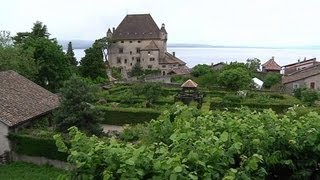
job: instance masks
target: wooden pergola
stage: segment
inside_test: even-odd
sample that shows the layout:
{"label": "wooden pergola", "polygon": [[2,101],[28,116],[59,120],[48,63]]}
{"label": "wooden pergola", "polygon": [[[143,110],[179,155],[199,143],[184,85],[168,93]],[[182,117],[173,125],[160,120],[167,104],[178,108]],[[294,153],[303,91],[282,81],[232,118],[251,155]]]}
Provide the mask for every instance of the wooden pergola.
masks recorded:
{"label": "wooden pergola", "polygon": [[190,103],[192,100],[198,102],[198,107],[201,107],[203,100],[203,95],[197,90],[198,84],[193,81],[190,79],[189,79],[181,85],[182,90],[175,96],[175,100],[179,100],[183,102],[185,104],[190,104]]}

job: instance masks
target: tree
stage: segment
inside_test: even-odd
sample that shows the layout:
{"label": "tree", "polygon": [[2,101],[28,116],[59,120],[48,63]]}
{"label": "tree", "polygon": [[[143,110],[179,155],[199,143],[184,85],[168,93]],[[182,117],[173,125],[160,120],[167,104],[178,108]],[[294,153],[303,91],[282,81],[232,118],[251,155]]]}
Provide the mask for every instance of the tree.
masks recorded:
{"label": "tree", "polygon": [[12,43],[12,37],[10,35],[10,31],[6,31],[2,30],[0,32],[0,47],[6,47],[11,45]]}
{"label": "tree", "polygon": [[57,42],[55,39],[49,39],[49,35],[50,35],[47,31],[47,27],[40,22],[38,20],[34,25],[31,32],[27,32],[19,33],[13,38],[15,41],[15,46],[19,46],[25,51],[33,51],[33,58],[38,66],[38,72],[35,78],[36,83],[49,90],[55,92],[62,87],[64,81],[70,77],[71,73],[71,68],[66,56],[63,51],[61,46]]}
{"label": "tree", "polygon": [[141,84],[137,84],[133,89],[133,93],[138,96],[142,96],[141,95],[145,97],[147,101],[147,104],[151,104],[159,98],[162,94],[162,88],[160,84],[156,83],[145,83]]}
{"label": "tree", "polygon": [[268,73],[265,78],[264,81],[263,87],[264,86],[266,88],[270,88],[274,85],[276,85],[276,84],[281,82],[281,74],[275,73]]}
{"label": "tree", "polygon": [[251,71],[252,72],[260,71],[261,61],[259,59],[255,58],[251,59],[247,59],[247,63],[246,64]]}
{"label": "tree", "polygon": [[218,79],[218,83],[222,86],[227,88],[231,90],[237,90],[250,88],[249,87],[252,81],[250,74],[250,72],[245,68],[237,67],[239,68],[232,69],[228,69],[224,70],[219,74]]}
{"label": "tree", "polygon": [[212,70],[210,66],[205,64],[201,64],[197,65],[194,67],[192,69],[191,75],[195,77],[197,77],[205,75],[211,72]]}
{"label": "tree", "polygon": [[80,68],[79,66],[80,74],[84,77],[90,78],[93,80],[101,78],[105,78],[107,77],[106,68],[105,64],[103,60],[103,51],[105,47],[104,38],[103,39],[99,39],[95,41],[91,47],[85,50],[85,57],[82,58],[80,62]]}
{"label": "tree", "polygon": [[70,42],[69,41],[67,50],[66,54],[70,64],[74,66],[77,66],[78,64],[76,57],[75,59],[75,54],[74,54],[72,46],[72,42]]}
{"label": "tree", "polygon": [[132,77],[136,76],[140,76],[144,74],[144,72],[140,64],[141,63],[135,63],[135,64],[132,68],[130,72],[128,72],[128,75]]}
{"label": "tree", "polygon": [[72,76],[69,80],[65,82],[64,86],[61,90],[62,95],[62,99],[61,104],[58,110],[54,114],[54,119],[57,125],[58,130],[65,132],[72,126],[76,126],[80,129],[91,134],[99,135],[102,133],[102,129],[99,124],[100,121],[102,121],[103,115],[101,111],[97,110],[93,104],[97,100],[96,95],[98,88],[90,84],[82,78],[76,76]]}
{"label": "tree", "polygon": [[0,71],[11,70],[13,70],[31,80],[35,80],[36,76],[38,72],[38,66],[34,59],[33,58],[33,52],[31,51],[23,50],[22,48],[18,47],[12,47],[8,46],[10,47],[0,47]]}

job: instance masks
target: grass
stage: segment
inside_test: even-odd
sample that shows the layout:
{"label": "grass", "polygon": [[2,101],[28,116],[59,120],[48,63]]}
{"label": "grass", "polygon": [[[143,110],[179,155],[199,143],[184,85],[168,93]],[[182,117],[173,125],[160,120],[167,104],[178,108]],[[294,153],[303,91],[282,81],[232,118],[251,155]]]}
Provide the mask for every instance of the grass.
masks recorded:
{"label": "grass", "polygon": [[55,180],[61,175],[67,175],[70,174],[66,171],[55,168],[51,166],[45,165],[46,166],[41,166],[29,163],[19,162],[13,162],[13,163],[6,165],[0,165],[0,179],[7,180]]}

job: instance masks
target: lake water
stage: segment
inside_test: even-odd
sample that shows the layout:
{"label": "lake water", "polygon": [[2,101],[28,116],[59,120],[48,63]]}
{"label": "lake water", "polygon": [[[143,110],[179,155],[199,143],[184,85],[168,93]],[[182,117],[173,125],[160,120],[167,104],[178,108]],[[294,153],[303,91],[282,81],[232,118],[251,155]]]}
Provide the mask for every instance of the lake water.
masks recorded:
{"label": "lake water", "polygon": [[[223,62],[229,62],[233,61],[244,62],[249,58],[257,58],[261,60],[261,63],[263,63],[270,59],[273,55],[277,63],[282,66],[288,64],[292,63],[297,62],[298,59],[303,60],[305,56],[308,59],[316,57],[318,59],[320,59],[320,49],[279,49],[257,48],[186,48],[176,47],[174,48],[168,48],[168,52],[175,52],[177,57],[186,62],[188,67],[192,67],[198,64],[207,64]],[[76,57],[79,61],[85,54],[83,49],[75,49],[74,52]]]}

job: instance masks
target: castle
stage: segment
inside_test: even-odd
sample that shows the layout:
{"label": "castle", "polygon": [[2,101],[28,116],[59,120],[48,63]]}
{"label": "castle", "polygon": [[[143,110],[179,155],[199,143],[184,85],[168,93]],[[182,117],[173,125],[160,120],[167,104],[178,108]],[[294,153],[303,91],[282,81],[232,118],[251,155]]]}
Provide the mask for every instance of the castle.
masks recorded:
{"label": "castle", "polygon": [[122,21],[117,28],[112,30],[109,28],[107,32],[107,38],[111,40],[112,43],[108,49],[107,58],[111,67],[120,67],[122,72],[129,72],[136,63],[139,63],[142,69],[156,70],[160,70],[162,75],[173,74],[188,74],[189,72],[185,62],[176,57],[174,52],[171,54],[167,52],[167,40],[168,34],[163,23],[160,29],[153,19],[150,14],[134,14],[130,15],[127,15]]}

